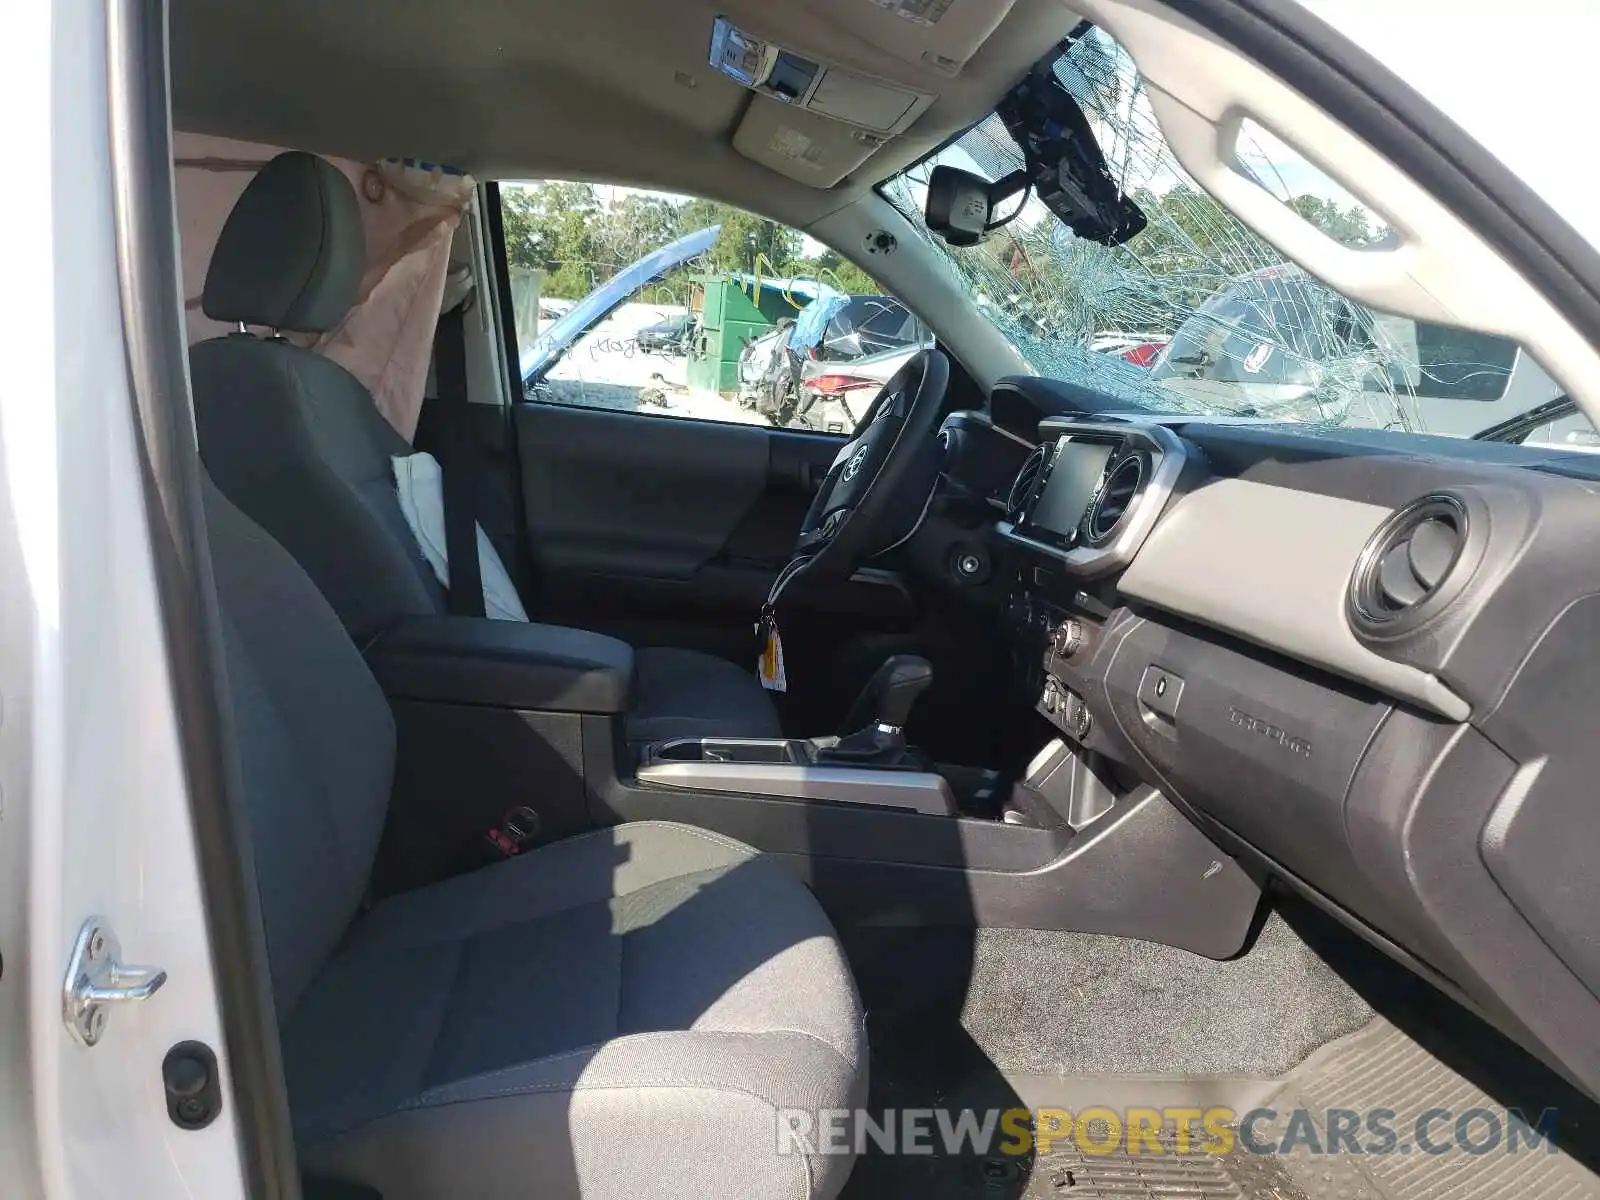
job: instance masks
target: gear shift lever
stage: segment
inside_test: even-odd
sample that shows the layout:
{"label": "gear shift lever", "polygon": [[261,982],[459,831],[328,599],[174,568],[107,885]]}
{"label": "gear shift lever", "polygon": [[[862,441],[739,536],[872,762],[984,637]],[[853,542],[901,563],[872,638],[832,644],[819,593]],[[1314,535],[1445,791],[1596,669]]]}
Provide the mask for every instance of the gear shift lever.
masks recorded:
{"label": "gear shift lever", "polygon": [[889,658],[870,679],[850,711],[844,726],[846,733],[834,745],[818,747],[818,761],[846,762],[887,767],[920,767],[920,759],[909,751],[902,730],[917,700],[933,682],[933,670],[927,660],[915,655],[897,655]]}
{"label": "gear shift lever", "polygon": [[907,722],[916,702],[932,683],[933,675],[931,664],[923,657],[912,655],[895,655],[886,660],[868,681],[850,711],[841,731],[847,735],[873,725],[886,732],[899,733]]}

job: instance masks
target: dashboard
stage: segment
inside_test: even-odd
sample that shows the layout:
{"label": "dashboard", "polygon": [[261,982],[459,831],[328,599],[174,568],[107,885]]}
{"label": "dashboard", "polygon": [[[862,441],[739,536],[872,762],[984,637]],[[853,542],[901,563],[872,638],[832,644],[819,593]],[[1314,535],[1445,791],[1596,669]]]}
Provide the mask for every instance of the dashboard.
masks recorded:
{"label": "dashboard", "polygon": [[1162,792],[1242,862],[1300,891],[1589,1089],[1600,1094],[1600,944],[1592,925],[1600,906],[1600,739],[1593,734],[1600,683],[1600,465],[1585,456],[1395,435],[1321,434],[1280,424],[1231,424],[1112,411],[1019,414],[1022,381],[1002,381],[982,427],[1014,447],[1009,480],[966,485],[989,499],[992,572],[1015,683],[1062,739]]}

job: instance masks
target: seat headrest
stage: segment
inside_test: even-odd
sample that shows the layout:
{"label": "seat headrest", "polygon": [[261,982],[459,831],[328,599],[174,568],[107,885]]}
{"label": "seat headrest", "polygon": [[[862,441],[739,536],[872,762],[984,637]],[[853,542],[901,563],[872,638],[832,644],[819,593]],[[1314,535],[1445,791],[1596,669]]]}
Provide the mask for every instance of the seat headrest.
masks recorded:
{"label": "seat headrest", "polygon": [[202,310],[214,320],[266,326],[273,329],[320,333],[335,327],[355,302],[364,268],[365,241],[358,199],[347,178],[332,165],[310,153],[291,151],[279,155],[263,166],[238,199],[221,232],[209,266],[202,295]]}

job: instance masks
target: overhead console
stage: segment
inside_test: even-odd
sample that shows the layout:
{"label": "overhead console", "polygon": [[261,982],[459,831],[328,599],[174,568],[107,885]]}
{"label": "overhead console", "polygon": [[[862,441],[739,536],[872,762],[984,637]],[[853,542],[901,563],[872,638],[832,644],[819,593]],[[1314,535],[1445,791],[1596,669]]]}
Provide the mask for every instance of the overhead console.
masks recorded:
{"label": "overhead console", "polygon": [[[886,140],[908,128],[937,98],[932,91],[833,64],[811,52],[781,44],[721,15],[713,22],[709,58],[712,67],[757,94],[734,133],[733,144],[740,153],[796,180],[820,187],[830,187],[867,160]],[[928,8],[930,12],[949,7],[949,0],[939,0]],[[909,28],[910,20],[897,23]]]}
{"label": "overhead console", "polygon": [[713,26],[710,61],[719,71],[761,95],[790,106],[886,136],[903,131],[936,98],[931,94],[829,65],[760,38],[736,26],[727,17],[718,17]]}
{"label": "overhead console", "polygon": [[1302,890],[1600,1095],[1600,1047],[1587,1032],[1600,1017],[1600,961],[1591,921],[1599,902],[1600,814],[1593,801],[1600,743],[1594,736],[1595,680],[1600,678],[1600,556],[1591,552],[1600,520],[1600,461],[1490,461],[1479,447],[1441,445],[1436,439],[1356,441],[1271,427],[1046,420],[994,533],[1011,560],[1006,614],[1013,673],[1040,713],[1079,755],[1112,763],[1161,790],[1224,846]]}

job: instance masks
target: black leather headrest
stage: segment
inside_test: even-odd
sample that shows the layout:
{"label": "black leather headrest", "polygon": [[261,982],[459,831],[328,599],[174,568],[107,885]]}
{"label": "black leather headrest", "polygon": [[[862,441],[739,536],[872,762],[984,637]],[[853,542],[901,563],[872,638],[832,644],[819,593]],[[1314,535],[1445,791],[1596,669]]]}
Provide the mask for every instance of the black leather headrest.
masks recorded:
{"label": "black leather headrest", "polygon": [[215,246],[202,294],[202,311],[214,320],[266,326],[276,330],[323,332],[336,326],[356,300],[364,267],[365,242],[358,200],[347,178],[330,164],[311,154],[295,151],[279,154],[260,170],[236,202]]}

